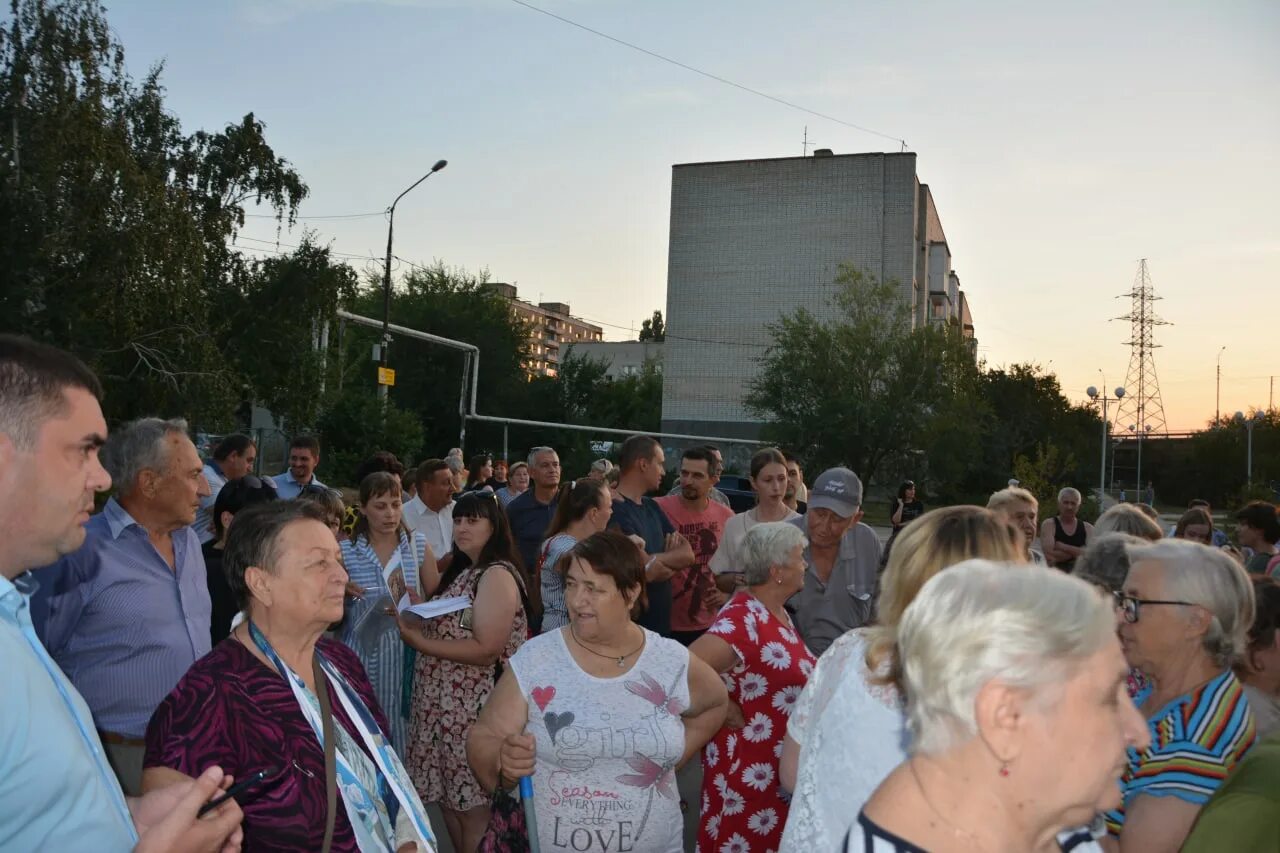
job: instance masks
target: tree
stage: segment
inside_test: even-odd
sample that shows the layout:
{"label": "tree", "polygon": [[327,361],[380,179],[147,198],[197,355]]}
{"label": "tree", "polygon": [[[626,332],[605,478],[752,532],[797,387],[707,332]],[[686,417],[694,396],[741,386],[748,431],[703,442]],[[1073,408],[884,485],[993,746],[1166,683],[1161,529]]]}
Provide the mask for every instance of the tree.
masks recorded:
{"label": "tree", "polygon": [[647,319],[642,322],[641,329],[638,338],[639,341],[663,342],[665,339],[665,326],[662,312],[659,310],[655,310],[651,318]]}
{"label": "tree", "polygon": [[889,459],[919,448],[930,417],[968,389],[977,370],[969,344],[953,329],[932,326],[911,330],[909,308],[900,298],[897,283],[883,283],[850,265],[842,265],[830,305],[830,318],[819,318],[802,308],[785,315],[768,327],[775,340],[760,361],[760,371],[749,387],[746,402],[749,409],[766,420],[765,437],[800,452],[812,469],[846,464],[867,480],[876,479]]}
{"label": "tree", "polygon": [[[280,221],[291,220],[307,191],[300,177],[266,142],[263,125],[251,115],[218,131],[184,135],[178,119],[165,109],[158,66],[137,84],[124,71],[124,48],[114,39],[100,4],[91,0],[11,0],[12,19],[0,35],[0,197],[0,327],[49,341],[79,354],[101,376],[107,391],[105,405],[110,421],[154,413],[226,419],[243,392],[245,378],[227,361],[223,318],[213,308],[244,262],[228,245],[243,222],[243,205],[252,200],[270,205]],[[313,318],[286,314],[278,322],[309,325]]]}

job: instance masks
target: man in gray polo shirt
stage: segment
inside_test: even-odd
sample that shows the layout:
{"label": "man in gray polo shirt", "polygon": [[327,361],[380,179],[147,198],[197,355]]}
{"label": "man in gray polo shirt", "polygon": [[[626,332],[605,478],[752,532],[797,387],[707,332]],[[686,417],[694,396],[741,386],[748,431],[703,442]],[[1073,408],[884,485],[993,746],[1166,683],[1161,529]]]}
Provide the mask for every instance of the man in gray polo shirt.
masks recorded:
{"label": "man in gray polo shirt", "polygon": [[821,655],[834,640],[849,630],[870,623],[874,617],[881,549],[879,538],[870,527],[859,522],[862,488],[859,478],[848,468],[835,468],[822,472],[809,492],[808,513],[789,522],[803,530],[810,542],[804,553],[806,571],[803,589],[786,603],[806,644],[815,656]]}

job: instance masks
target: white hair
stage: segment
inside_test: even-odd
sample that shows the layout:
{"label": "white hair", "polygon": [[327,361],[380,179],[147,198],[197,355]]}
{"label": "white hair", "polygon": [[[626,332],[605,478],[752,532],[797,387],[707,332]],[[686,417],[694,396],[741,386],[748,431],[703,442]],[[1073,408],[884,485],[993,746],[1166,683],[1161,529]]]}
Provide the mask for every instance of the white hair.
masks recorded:
{"label": "white hair", "polygon": [[538,446],[531,449],[527,458],[527,464],[531,469],[537,466],[537,456],[543,453],[556,453],[553,447],[545,446]]}
{"label": "white hair", "polygon": [[986,509],[995,510],[1003,510],[1019,503],[1026,503],[1038,510],[1038,501],[1031,492],[1016,485],[1013,485],[995,492],[990,496]]}
{"label": "white hair", "polygon": [[131,422],[110,434],[100,453],[101,462],[110,475],[120,496],[128,496],[136,488],[139,475],[144,469],[163,474],[168,468],[170,463],[169,435],[177,434],[186,437],[188,433],[188,422],[183,419],[163,419],[155,417],[144,417]]}
{"label": "white hair", "polygon": [[610,460],[602,458],[594,461],[590,466],[590,470],[605,475],[614,467]]}
{"label": "white hair", "polygon": [[905,611],[897,635],[908,707],[908,724],[913,736],[912,752],[938,753],[976,735],[975,702],[980,689],[992,680],[1034,692],[1047,685],[1060,685],[1081,661],[1098,651],[1115,634],[1114,607],[1091,585],[1054,570],[973,559],[941,572],[928,581]]}
{"label": "white hair", "polygon": [[785,564],[790,558],[790,552],[798,545],[804,548],[809,542],[800,528],[788,522],[767,522],[756,524],[746,533],[742,546],[742,568],[745,582],[749,587],[768,582],[770,570],[773,566]]}
{"label": "white hair", "polygon": [[1073,487],[1068,486],[1061,489],[1058,494],[1057,498],[1059,502],[1065,497],[1072,497],[1077,501],[1081,503],[1083,499],[1080,491]]}
{"label": "white hair", "polygon": [[1164,597],[1171,600],[1186,601],[1204,608],[1212,617],[1203,641],[1204,649],[1217,665],[1225,668],[1234,663],[1247,647],[1247,634],[1254,620],[1255,598],[1252,584],[1244,568],[1222,551],[1192,541],[1179,539],[1164,539],[1159,542],[1129,549],[1130,567],[1140,562],[1152,562],[1160,565],[1164,579]]}

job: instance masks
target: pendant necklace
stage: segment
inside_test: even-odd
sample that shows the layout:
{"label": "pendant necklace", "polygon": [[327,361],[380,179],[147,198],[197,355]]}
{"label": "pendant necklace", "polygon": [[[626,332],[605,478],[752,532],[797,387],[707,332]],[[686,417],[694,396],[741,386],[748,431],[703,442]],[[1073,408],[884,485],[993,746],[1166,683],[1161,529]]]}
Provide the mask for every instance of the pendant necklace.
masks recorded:
{"label": "pendant necklace", "polygon": [[621,655],[615,656],[601,653],[592,649],[583,643],[577,636],[571,624],[570,629],[570,634],[578,645],[582,648],[595,655],[606,659],[615,661],[619,668],[623,668],[627,658],[639,652],[643,649],[645,642],[643,634],[640,645],[632,651]]}

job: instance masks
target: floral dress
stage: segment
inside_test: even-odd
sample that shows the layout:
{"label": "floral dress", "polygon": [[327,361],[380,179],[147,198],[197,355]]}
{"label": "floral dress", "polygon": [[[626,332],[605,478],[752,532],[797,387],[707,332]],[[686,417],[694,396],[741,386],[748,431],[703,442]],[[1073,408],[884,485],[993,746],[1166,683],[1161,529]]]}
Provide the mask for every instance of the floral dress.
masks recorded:
{"label": "floral dress", "polygon": [[702,751],[703,778],[698,849],[702,853],[741,853],[778,850],[788,809],[788,799],[779,782],[779,759],[788,719],[816,663],[789,619],[779,620],[749,592],[740,591],[727,603],[708,632],[727,642],[738,656],[740,663],[722,676],[731,700],[742,708],[744,727],[736,731],[723,726]]}
{"label": "floral dress", "polygon": [[[496,682],[498,667],[503,667],[527,637],[527,618],[522,608],[515,619],[497,665],[479,666],[418,654],[415,666],[415,680],[409,726],[407,767],[422,801],[426,803],[435,802],[448,809],[462,811],[491,804],[491,796],[483,790],[470,769],[466,755],[466,743],[470,730]],[[471,607],[425,621],[423,631],[425,638],[435,640],[459,640],[472,638]],[[518,577],[516,570],[503,562],[487,566],[471,567],[462,572],[438,595],[442,598],[463,595],[474,598],[481,576],[486,570],[511,572]]]}

